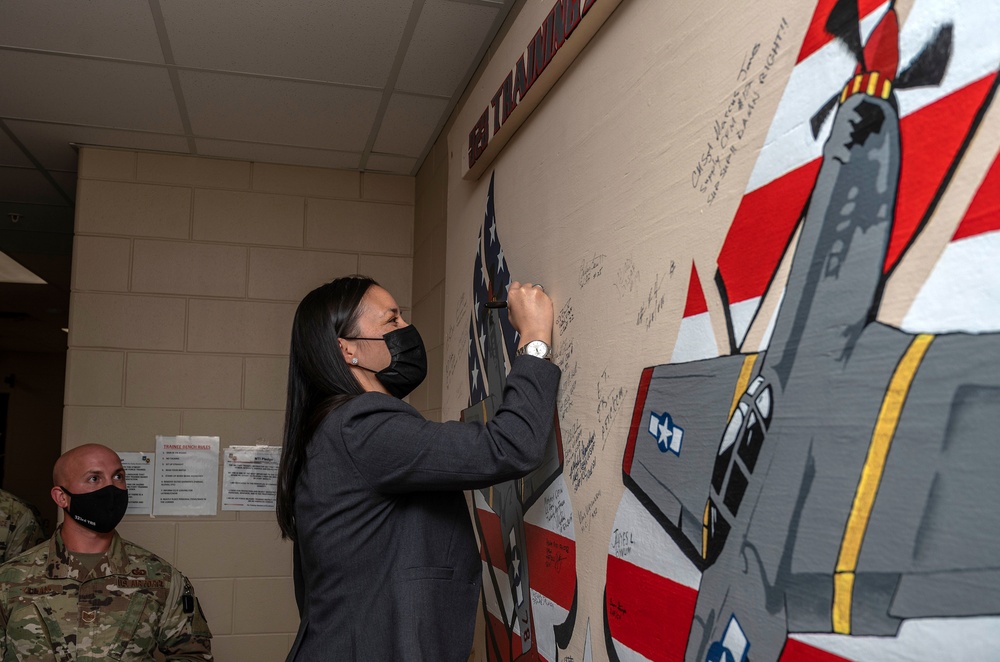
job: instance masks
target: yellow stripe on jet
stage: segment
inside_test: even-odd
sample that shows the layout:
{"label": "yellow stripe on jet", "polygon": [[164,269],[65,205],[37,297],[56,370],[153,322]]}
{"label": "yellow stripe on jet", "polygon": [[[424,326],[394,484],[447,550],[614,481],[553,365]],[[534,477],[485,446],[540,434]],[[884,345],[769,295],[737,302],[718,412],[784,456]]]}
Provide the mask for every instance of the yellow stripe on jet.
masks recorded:
{"label": "yellow stripe on jet", "polygon": [[891,443],[897,428],[901,411],[906,399],[915,374],[934,336],[923,333],[915,337],[897,366],[884,397],[879,413],[845,530],[835,571],[833,586],[833,609],[832,616],[834,633],[851,634],[851,614],[855,576],[861,548],[885,466]]}
{"label": "yellow stripe on jet", "polygon": [[740,398],[745,391],[750,380],[756,360],[759,354],[754,353],[745,355],[739,376],[736,384],[732,401],[727,420],[731,419]]}
{"label": "yellow stripe on jet", "polygon": [[876,89],[877,91],[877,85],[879,78],[879,73],[874,71],[870,73],[867,87],[865,92],[870,96],[877,96]]}
{"label": "yellow stripe on jet", "polygon": [[707,559],[709,526],[710,500],[707,500],[703,516],[702,547],[702,558]]}

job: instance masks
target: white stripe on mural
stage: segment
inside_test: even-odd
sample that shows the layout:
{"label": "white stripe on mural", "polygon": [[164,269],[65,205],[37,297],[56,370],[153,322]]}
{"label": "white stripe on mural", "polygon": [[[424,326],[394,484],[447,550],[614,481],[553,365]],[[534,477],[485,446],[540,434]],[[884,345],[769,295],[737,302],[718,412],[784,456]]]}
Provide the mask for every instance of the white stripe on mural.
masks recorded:
{"label": "white stripe on mural", "polygon": [[539,653],[547,662],[557,662],[557,653],[553,625],[565,622],[568,616],[569,612],[544,595],[531,589],[532,612],[534,617],[536,642]]}
{"label": "white stripe on mural", "polygon": [[701,573],[681,551],[663,529],[630,491],[626,490],[623,496],[616,515],[609,547],[610,555],[687,587],[697,589],[700,585]]}
{"label": "white stripe on mural", "polygon": [[963,88],[997,69],[1000,64],[1000,13],[996,11],[996,3],[979,0],[959,0],[952,2],[916,2],[900,34],[900,68],[905,67],[941,26],[947,22],[953,23],[953,54],[941,86],[918,88],[902,91],[898,96],[901,116],[905,116]]}
{"label": "white stripe on mural", "polygon": [[564,476],[561,472],[540,497],[524,515],[525,524],[530,524],[571,540],[575,541],[575,532],[570,498],[567,493]]}
{"label": "white stripe on mural", "polygon": [[[856,62],[853,55],[836,39],[826,44],[797,65],[793,69],[745,191],[750,192],[821,156],[823,141],[813,137],[809,121],[831,96],[840,90],[854,70]],[[887,3],[861,20],[861,33],[865,40],[886,10]],[[824,137],[832,121],[832,111],[819,135]]]}
{"label": "white stripe on mural", "polygon": [[676,343],[671,359],[671,363],[680,363],[718,357],[719,353],[709,314],[707,312],[683,318],[681,322]]}
{"label": "white stripe on mural", "polygon": [[[1000,15],[993,4],[979,0],[959,0],[951,3],[916,3],[900,32],[900,71],[907,66],[939,28],[948,21],[954,23],[953,56],[941,85],[902,90],[897,94],[901,118],[932,104],[995,71],[1000,65],[1000,40],[994,36],[1000,33]],[[834,113],[830,113],[818,140],[813,138],[809,120],[831,95],[843,86],[854,67],[854,58],[839,41],[832,41],[799,63],[793,70],[746,188],[746,192],[753,191],[821,156],[823,143]],[[884,5],[861,21],[863,40],[872,31],[886,9]]]}
{"label": "white stripe on mural", "polygon": [[903,330],[912,333],[939,333],[958,332],[979,333],[1000,331],[1000,230],[961,239],[949,244],[913,302],[901,325]]}
{"label": "white stripe on mural", "polygon": [[730,305],[729,310],[735,339],[738,346],[742,345],[762,299],[763,298],[759,296],[739,302]]}
{"label": "white stripe on mural", "polygon": [[824,634],[794,634],[791,638],[856,662],[911,662],[915,660],[942,661],[950,660],[975,661],[996,660],[1000,645],[1000,617],[973,617],[972,618],[914,619],[904,621],[897,637],[859,636]]}
{"label": "white stripe on mural", "polygon": [[[487,562],[483,560],[483,589],[486,601],[487,611],[506,623],[513,612],[513,601],[511,596],[509,579],[507,574],[493,567],[501,595],[498,597],[492,583],[488,580],[490,567]],[[515,620],[515,630],[519,629]],[[499,605],[502,599],[503,606]]]}

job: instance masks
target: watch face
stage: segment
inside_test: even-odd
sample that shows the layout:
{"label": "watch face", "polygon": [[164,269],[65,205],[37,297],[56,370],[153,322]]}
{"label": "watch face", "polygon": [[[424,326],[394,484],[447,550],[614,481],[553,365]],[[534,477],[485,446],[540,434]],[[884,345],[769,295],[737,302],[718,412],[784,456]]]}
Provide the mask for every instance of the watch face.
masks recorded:
{"label": "watch face", "polygon": [[545,358],[548,354],[548,347],[544,342],[535,340],[528,343],[525,347],[525,353],[529,355],[541,358]]}

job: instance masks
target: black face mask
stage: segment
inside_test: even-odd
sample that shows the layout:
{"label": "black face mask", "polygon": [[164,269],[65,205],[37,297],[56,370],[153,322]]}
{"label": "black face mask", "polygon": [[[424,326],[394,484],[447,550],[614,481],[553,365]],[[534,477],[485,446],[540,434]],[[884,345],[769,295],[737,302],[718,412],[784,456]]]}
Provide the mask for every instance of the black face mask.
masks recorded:
{"label": "black face mask", "polygon": [[115,529],[124,516],[128,506],[128,489],[123,490],[112,485],[108,485],[94,492],[74,494],[60,486],[64,493],[72,497],[69,508],[65,510],[70,518],[87,528],[100,533],[107,533]]}
{"label": "black face mask", "polygon": [[422,339],[414,326],[410,325],[385,334],[382,338],[344,338],[348,340],[385,340],[392,360],[389,366],[375,373],[376,378],[394,397],[403,398],[420,385],[426,376],[427,368],[426,352]]}

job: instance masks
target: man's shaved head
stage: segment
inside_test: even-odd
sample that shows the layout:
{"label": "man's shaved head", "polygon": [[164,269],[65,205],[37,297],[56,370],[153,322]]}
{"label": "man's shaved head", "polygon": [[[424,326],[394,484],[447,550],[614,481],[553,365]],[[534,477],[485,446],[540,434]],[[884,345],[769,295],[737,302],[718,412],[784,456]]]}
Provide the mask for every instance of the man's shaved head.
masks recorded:
{"label": "man's shaved head", "polygon": [[120,460],[116,452],[105,446],[98,444],[86,444],[67,451],[58,458],[53,468],[53,485],[58,486],[64,486],[85,473],[94,466],[99,466],[105,462],[111,462],[120,464]]}

